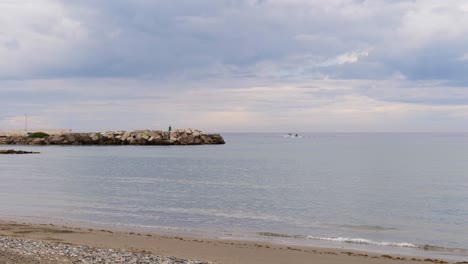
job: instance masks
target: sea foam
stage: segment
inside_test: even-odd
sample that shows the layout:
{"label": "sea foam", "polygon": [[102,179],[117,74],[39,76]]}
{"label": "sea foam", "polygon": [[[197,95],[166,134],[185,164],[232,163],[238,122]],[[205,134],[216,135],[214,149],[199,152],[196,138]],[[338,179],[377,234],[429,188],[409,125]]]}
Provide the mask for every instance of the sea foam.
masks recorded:
{"label": "sea foam", "polygon": [[327,241],[336,242],[348,243],[359,244],[373,245],[382,246],[403,247],[408,248],[418,248],[422,247],[411,243],[405,242],[395,243],[397,242],[391,242],[381,241],[383,242],[368,240],[369,239],[357,238],[350,238],[338,237],[334,238],[330,237],[323,237],[307,236],[308,239]]}

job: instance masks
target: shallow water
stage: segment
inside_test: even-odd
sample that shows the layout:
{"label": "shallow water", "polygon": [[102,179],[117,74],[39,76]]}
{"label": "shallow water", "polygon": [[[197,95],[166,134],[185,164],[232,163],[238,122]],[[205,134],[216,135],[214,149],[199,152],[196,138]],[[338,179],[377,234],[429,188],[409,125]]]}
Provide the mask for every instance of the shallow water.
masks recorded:
{"label": "shallow water", "polygon": [[[5,216],[27,216],[110,224],[123,227],[169,227],[260,238],[281,240],[293,243],[329,243],[333,246],[344,247],[367,245],[378,249],[405,250],[413,247],[423,255],[436,254],[452,259],[466,259],[464,249],[468,249],[468,134],[305,134],[300,138],[288,138],[281,134],[224,134],[227,145],[199,146],[174,146],[44,147],[14,146],[18,149],[41,151],[40,155],[5,155],[0,157],[0,212]],[[4,150],[12,146],[0,146]]]}

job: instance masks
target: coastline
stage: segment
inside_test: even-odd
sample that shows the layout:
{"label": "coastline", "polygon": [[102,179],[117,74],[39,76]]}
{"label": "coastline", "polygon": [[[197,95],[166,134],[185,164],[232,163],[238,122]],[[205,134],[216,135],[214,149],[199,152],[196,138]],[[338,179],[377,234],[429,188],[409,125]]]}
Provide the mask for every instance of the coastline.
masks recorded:
{"label": "coastline", "polygon": [[[233,264],[234,263],[327,263],[331,264],[346,263],[356,264],[379,263],[385,264],[398,263],[468,263],[468,262],[451,262],[435,259],[366,252],[343,249],[324,248],[305,246],[290,246],[282,244],[259,241],[252,241],[212,238],[204,238],[192,236],[142,232],[120,231],[73,226],[50,224],[35,224],[4,220],[0,220],[0,238],[24,239],[49,243],[58,243],[63,245],[84,246],[101,249],[125,250],[129,252],[174,257],[178,259],[188,259],[208,262]],[[2,245],[0,260],[6,253],[9,263],[20,263],[31,256],[25,256],[6,249]],[[38,263],[49,263],[45,260]],[[18,258],[18,262],[11,261]]]}

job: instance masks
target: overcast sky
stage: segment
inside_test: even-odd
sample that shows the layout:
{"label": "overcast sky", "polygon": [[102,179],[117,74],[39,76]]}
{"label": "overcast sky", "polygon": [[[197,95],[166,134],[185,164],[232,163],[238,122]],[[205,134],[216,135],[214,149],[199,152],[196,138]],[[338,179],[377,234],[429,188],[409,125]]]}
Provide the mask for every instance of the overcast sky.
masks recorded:
{"label": "overcast sky", "polygon": [[145,129],[166,129],[169,124],[176,128],[196,128],[211,132],[268,131],[284,132],[421,131],[468,131],[468,1],[464,0],[182,0],[105,0],[0,0],[0,129],[24,129],[24,113],[29,115],[29,125],[32,129],[55,128],[70,128],[76,131],[95,131]]}

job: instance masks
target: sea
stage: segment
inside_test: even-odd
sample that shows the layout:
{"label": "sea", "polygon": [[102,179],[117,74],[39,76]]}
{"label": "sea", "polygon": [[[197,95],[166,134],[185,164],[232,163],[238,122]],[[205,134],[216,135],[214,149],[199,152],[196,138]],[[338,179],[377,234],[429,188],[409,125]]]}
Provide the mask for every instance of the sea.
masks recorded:
{"label": "sea", "polygon": [[359,250],[462,261],[468,260],[468,133],[310,133],[289,135],[285,133],[223,133],[226,145],[176,146],[0,146],[0,149],[18,149],[41,152],[35,155],[0,155],[0,219],[33,222],[61,223],[111,228],[118,230],[137,230],[194,235],[215,238],[263,241],[293,245]]}

